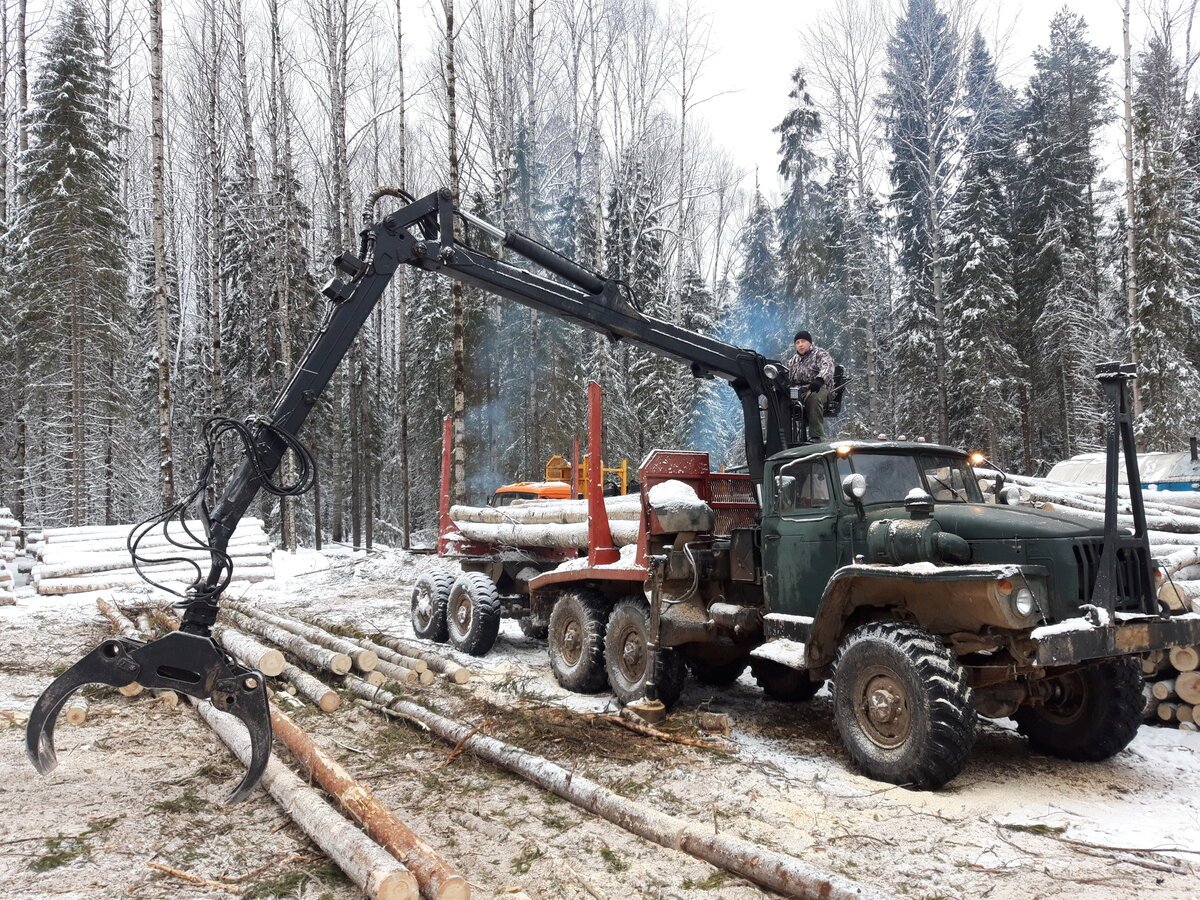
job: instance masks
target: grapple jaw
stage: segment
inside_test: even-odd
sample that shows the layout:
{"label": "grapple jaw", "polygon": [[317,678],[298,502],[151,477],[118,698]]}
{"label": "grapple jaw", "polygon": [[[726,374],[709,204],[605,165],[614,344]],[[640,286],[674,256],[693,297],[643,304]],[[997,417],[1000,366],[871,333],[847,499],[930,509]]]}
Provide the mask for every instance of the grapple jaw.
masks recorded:
{"label": "grapple jaw", "polygon": [[214,643],[211,637],[177,630],[149,643],[118,636],[105,640],[53,681],[34,705],[26,730],[26,754],[40,774],[48,774],[57,764],[53,738],[56,718],[72,694],[89,683],[120,687],[136,682],[148,689],[169,689],[199,699],[210,700],[215,707],[240,719],[249,731],[252,758],[247,771],[227,802],[234,803],[244,799],[258,782],[269,761],[272,736],[265,680],[259,672],[240,665]]}

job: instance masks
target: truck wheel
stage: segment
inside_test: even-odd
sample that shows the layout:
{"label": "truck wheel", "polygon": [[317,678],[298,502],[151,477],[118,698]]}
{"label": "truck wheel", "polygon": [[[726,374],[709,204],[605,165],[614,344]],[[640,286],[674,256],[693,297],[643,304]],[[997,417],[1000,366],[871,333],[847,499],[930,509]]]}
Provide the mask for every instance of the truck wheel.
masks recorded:
{"label": "truck wheel", "polygon": [[[651,653],[649,648],[650,612],[648,602],[643,597],[626,597],[615,605],[609,618],[604,639],[605,656],[609,683],[615,696],[624,704],[643,699],[650,670]],[[659,652],[659,670],[656,674],[655,681],[658,699],[665,707],[670,708],[678,701],[686,680],[686,666],[678,651],[662,648]]]}
{"label": "truck wheel", "polygon": [[750,663],[752,673],[759,687],[772,699],[785,702],[806,702],[812,699],[824,683],[823,681],[814,681],[807,672],[794,669],[772,660],[753,658]]}
{"label": "truck wheel", "polygon": [[913,625],[896,622],[872,622],[858,628],[843,639],[834,662],[832,687],[835,721],[845,747],[856,764],[868,776],[882,781],[924,789],[936,789],[951,780],[964,768],[976,736],[976,716],[964,670],[942,640]]}
{"label": "truck wheel", "polygon": [[520,629],[525,636],[533,639],[544,640],[547,638],[549,630],[548,626],[530,616],[524,616],[519,618],[518,622]]}
{"label": "truck wheel", "polygon": [[455,582],[450,592],[446,609],[446,623],[450,642],[456,649],[474,656],[483,656],[493,647],[497,636],[500,622],[500,601],[495,583],[486,574],[479,572],[463,572]]}
{"label": "truck wheel", "polygon": [[696,659],[687,659],[687,666],[693,677],[703,684],[718,687],[727,687],[737,680],[746,669],[749,664],[749,657],[739,657],[731,661],[719,663]]}
{"label": "truck wheel", "polygon": [[415,633],[419,637],[444,644],[448,639],[446,612],[449,595],[455,579],[451,572],[443,570],[434,570],[421,575],[414,586],[411,603],[411,619]]}
{"label": "truck wheel", "polygon": [[604,632],[608,611],[608,603],[603,595],[594,591],[582,590],[563,594],[555,601],[549,620],[548,647],[551,669],[558,683],[563,687],[576,693],[597,693],[608,687],[604,661]]}
{"label": "truck wheel", "polygon": [[1052,696],[1041,705],[1020,707],[1013,716],[1021,733],[1028,737],[1032,748],[1051,756],[1076,761],[1102,761],[1110,758],[1127,746],[1135,736],[1143,718],[1142,674],[1135,661],[1122,659],[1109,661],[1062,675],[1049,681]]}

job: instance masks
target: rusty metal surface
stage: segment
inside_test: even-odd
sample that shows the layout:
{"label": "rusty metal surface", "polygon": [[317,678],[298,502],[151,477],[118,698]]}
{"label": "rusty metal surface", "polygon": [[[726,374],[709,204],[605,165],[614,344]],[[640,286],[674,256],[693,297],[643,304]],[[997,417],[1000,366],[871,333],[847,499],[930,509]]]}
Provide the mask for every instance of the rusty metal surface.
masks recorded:
{"label": "rusty metal surface", "polygon": [[1040,666],[1057,666],[1085,660],[1122,656],[1180,646],[1191,646],[1200,643],[1200,615],[1191,614],[1167,619],[1154,619],[1107,627],[1095,626],[1057,633],[1033,639],[1033,662]]}

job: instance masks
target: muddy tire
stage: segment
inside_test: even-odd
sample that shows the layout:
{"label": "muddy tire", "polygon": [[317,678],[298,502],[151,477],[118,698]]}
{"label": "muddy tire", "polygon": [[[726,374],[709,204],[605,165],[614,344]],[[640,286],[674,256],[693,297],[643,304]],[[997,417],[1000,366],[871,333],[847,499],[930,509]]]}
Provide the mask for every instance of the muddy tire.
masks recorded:
{"label": "muddy tire", "polygon": [[538,622],[530,616],[524,616],[519,618],[518,623],[521,631],[527,637],[538,640],[545,640],[549,632],[549,625]]}
{"label": "muddy tire", "polygon": [[814,697],[824,683],[823,681],[814,681],[806,671],[800,671],[771,660],[755,658],[751,660],[751,671],[759,687],[772,699],[784,702],[808,702]]}
{"label": "muddy tire", "polygon": [[[608,620],[604,642],[608,681],[613,693],[623,705],[644,698],[650,669],[651,656],[649,647],[650,613],[648,602],[642,597],[625,597],[615,605]],[[662,648],[659,652],[659,666],[655,679],[658,700],[669,709],[677,702],[683,690],[687,673],[686,666],[678,651]]]}
{"label": "muddy tire", "polygon": [[896,622],[875,622],[861,626],[843,639],[834,662],[832,686],[835,721],[843,743],[858,768],[873,779],[923,789],[935,789],[950,781],[963,770],[975,740],[977,722],[965,673],[955,656],[940,639],[915,626]]}
{"label": "muddy tire", "polygon": [[451,589],[446,608],[446,625],[450,642],[456,649],[474,656],[482,656],[489,652],[495,642],[498,633],[501,615],[500,601],[495,583],[486,574],[479,572],[465,572],[458,577]]}
{"label": "muddy tire", "polygon": [[448,639],[446,612],[450,592],[455,580],[454,574],[444,570],[434,570],[421,575],[414,586],[411,602],[411,619],[414,631],[418,637],[444,644]]}
{"label": "muddy tire", "polygon": [[607,599],[596,591],[581,590],[562,594],[555,603],[549,618],[548,649],[551,668],[557,682],[563,687],[574,692],[589,694],[601,692],[608,686],[604,660],[604,632],[609,610]]}
{"label": "muddy tire", "polygon": [[1125,748],[1133,739],[1143,719],[1142,675],[1136,662],[1131,660],[1112,660],[1054,678],[1051,683],[1055,695],[1041,705],[1020,707],[1014,715],[1020,733],[1028,737],[1032,749],[1056,757],[1070,760],[1095,762],[1108,759]]}
{"label": "muddy tire", "polygon": [[694,678],[703,684],[716,687],[726,687],[734,683],[742,674],[750,663],[749,657],[739,657],[731,661],[720,663],[696,659],[687,659],[687,667]]}

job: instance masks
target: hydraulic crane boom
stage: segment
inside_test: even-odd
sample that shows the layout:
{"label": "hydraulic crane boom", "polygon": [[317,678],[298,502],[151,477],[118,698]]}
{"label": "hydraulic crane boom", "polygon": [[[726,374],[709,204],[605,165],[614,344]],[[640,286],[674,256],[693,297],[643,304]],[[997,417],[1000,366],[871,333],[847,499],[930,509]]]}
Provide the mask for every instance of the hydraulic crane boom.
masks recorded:
{"label": "hydraulic crane boom", "polygon": [[[137,542],[152,526],[185,516],[188,500],[196,501],[206,534],[194,544],[212,555],[207,575],[199,570],[183,601],[180,630],[148,644],[120,636],[107,640],[57,678],[36,702],[27,727],[26,750],[37,770],[45,774],[56,766],[53,738],[55,718],[73,692],[88,683],[123,686],[135,681],[148,688],[168,688],[206,700],[241,719],[251,734],[252,760],[232,799],[242,799],[266,769],[272,736],[263,675],[240,665],[214,643],[210,634],[232,567],[226,551],[233,531],[261,488],[280,494],[303,491],[303,480],[289,489],[272,480],[289,448],[308,457],[295,438],[400,265],[435,272],[688,364],[696,377],[721,377],[729,382],[742,402],[748,469],[760,486],[765,459],[793,443],[793,403],[782,364],[645,314],[622,295],[620,282],[603,278],[518,232],[506,232],[455,207],[446,189],[417,200],[396,189],[380,189],[369,199],[363,219],[369,219],[380,196],[405,198],[407,204],[376,223],[365,221],[358,254],[344,253],[334,261],[347,280],[332,279],[322,290],[331,303],[324,321],[267,415],[248,419],[245,424],[218,419],[205,433],[209,456],[190,498],[131,533],[129,546],[137,564]],[[245,458],[229,478],[210,511],[205,500],[213,465],[213,443],[231,430],[243,438]],[[559,277],[560,282],[508,264],[455,240],[456,217],[483,232],[509,250]]]}

